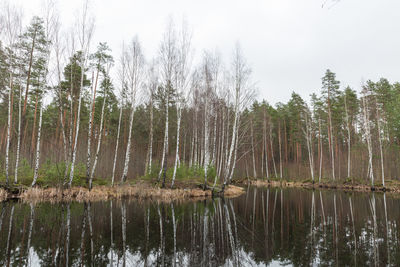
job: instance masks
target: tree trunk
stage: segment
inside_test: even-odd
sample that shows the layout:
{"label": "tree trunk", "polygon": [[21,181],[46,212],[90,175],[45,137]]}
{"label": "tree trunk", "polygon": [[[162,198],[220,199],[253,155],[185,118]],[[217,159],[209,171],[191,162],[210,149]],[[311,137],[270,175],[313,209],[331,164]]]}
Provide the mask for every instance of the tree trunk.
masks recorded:
{"label": "tree trunk", "polygon": [[91,144],[92,134],[91,136],[92,131],[94,111],[95,97],[95,90],[96,90],[93,82],[94,78],[94,75],[92,71],[92,94],[91,101],[89,109],[89,119],[88,128],[87,147],[87,153],[86,172],[86,184],[89,185],[89,190],[90,188],[89,182],[90,176],[91,154]]}
{"label": "tree trunk", "polygon": [[178,103],[177,104],[177,127],[176,146],[176,151],[174,167],[171,185],[171,188],[173,188],[176,176],[176,173],[178,165],[179,154],[180,136],[180,130],[181,122],[182,110],[180,106],[182,104]]}
{"label": "tree trunk", "polygon": [[9,152],[10,148],[11,128],[11,100],[13,81],[13,76],[11,71],[10,74],[9,88],[8,103],[8,115],[7,134],[6,152],[5,161],[5,168],[6,182],[6,186],[10,185],[9,184]]}
{"label": "tree trunk", "polygon": [[99,136],[98,141],[97,148],[93,165],[90,176],[89,185],[89,191],[90,189],[91,191],[93,178],[97,163],[100,149],[102,137],[102,130],[104,131],[103,127],[104,117],[105,102],[106,102],[107,95],[106,90],[104,93],[102,109],[101,114],[101,118],[99,132]]}
{"label": "tree trunk", "polygon": [[266,112],[264,108],[263,117],[263,130],[264,144],[265,156],[265,166],[266,176],[269,182],[269,174],[268,157],[268,148],[267,150],[268,145],[267,140],[266,127]]}
{"label": "tree trunk", "polygon": [[168,141],[168,123],[169,115],[168,117],[169,105],[169,92],[167,92],[166,100],[166,104],[165,109],[166,107],[165,120],[165,128],[164,137],[163,148],[161,166],[160,171],[158,177],[158,181],[160,181],[161,177],[161,176],[164,172],[163,178],[163,182],[162,185],[163,189],[165,186],[165,182],[167,166],[167,161]]}
{"label": "tree trunk", "polygon": [[72,181],[73,181],[75,165],[77,148],[79,132],[81,107],[82,98],[82,94],[84,83],[84,75],[86,62],[87,58],[85,53],[83,60],[82,58],[81,71],[80,87],[79,94],[78,106],[77,115],[76,128],[75,132],[73,148],[71,166],[70,175],[68,185],[70,188],[72,185]]}
{"label": "tree trunk", "polygon": [[381,121],[379,109],[378,103],[376,97],[375,99],[376,105],[377,121],[378,131],[378,135],[380,154],[381,167],[382,183],[383,187],[385,187],[385,177],[384,166],[383,147],[381,133]]}
{"label": "tree trunk", "polygon": [[270,124],[269,131],[270,147],[271,152],[271,156],[273,164],[274,171],[275,177],[275,178],[278,177],[277,172],[276,166],[274,153],[273,146],[272,129],[271,125]]}
{"label": "tree trunk", "polygon": [[19,93],[18,112],[18,126],[17,141],[16,160],[15,171],[14,184],[17,184],[18,182],[18,176],[19,162],[21,142],[21,119],[22,105],[21,107],[22,101],[22,93],[21,86],[19,86]]}
{"label": "tree trunk", "polygon": [[128,169],[130,158],[131,142],[133,123],[134,112],[135,106],[135,97],[133,97],[132,100],[131,106],[131,110],[129,124],[128,138],[126,150],[124,166],[123,173],[121,178],[121,182],[125,182],[127,178]]}
{"label": "tree trunk", "polygon": [[251,125],[251,146],[252,154],[253,170],[253,177],[256,178],[257,178],[256,167],[255,157],[254,144],[254,133],[253,124],[253,120],[250,121]]}
{"label": "tree trunk", "polygon": [[153,145],[153,95],[151,95],[150,104],[150,134],[149,141],[148,160],[148,165],[146,170],[146,174],[150,174],[152,169],[152,163]]}
{"label": "tree trunk", "polygon": [[41,135],[42,121],[42,117],[43,105],[41,102],[40,111],[39,119],[38,134],[36,148],[36,157],[34,175],[33,181],[31,187],[34,187],[36,184],[38,176],[39,165],[40,161],[40,143]]}
{"label": "tree trunk", "polygon": [[113,166],[112,177],[112,186],[114,186],[114,180],[115,176],[116,164],[118,152],[119,139],[120,135],[120,130],[122,115],[122,109],[123,105],[121,105],[120,110],[118,125],[117,136],[115,150]]}

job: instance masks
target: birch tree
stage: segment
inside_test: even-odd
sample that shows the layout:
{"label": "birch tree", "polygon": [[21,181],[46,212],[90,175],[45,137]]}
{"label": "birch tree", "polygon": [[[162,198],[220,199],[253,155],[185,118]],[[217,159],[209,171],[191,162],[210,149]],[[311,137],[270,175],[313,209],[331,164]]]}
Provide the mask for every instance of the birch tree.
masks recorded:
{"label": "birch tree", "polygon": [[[127,69],[126,64],[126,57],[124,52],[123,52],[120,59],[120,64],[119,62],[120,67],[118,73],[118,77],[121,84],[119,85],[121,86],[120,91],[120,96],[121,100],[119,114],[116,143],[115,148],[113,165],[112,174],[112,186],[114,186],[115,176],[116,164],[117,160],[119,143],[120,135],[121,124],[123,107],[124,107],[124,98],[126,94],[127,89],[126,86],[126,73]],[[123,44],[122,51],[125,51],[125,48]]]}
{"label": "birch tree", "polygon": [[20,34],[21,22],[21,14],[19,10],[15,7],[6,2],[1,13],[0,17],[2,17],[2,25],[4,25],[0,31],[0,35],[4,30],[4,36],[9,49],[8,56],[8,70],[9,74],[8,89],[8,101],[7,124],[7,134],[5,162],[5,166],[6,186],[8,186],[10,173],[9,172],[9,156],[11,137],[11,129],[12,107],[12,103],[11,101],[12,97],[14,74],[14,61],[15,47],[18,40],[18,35]]}
{"label": "birch tree", "polygon": [[306,141],[308,154],[309,160],[310,172],[313,184],[315,183],[314,174],[314,156],[312,139],[313,135],[312,130],[312,119],[311,114],[307,106],[303,112],[304,120],[304,126],[303,131]]}
{"label": "birch tree", "polygon": [[131,143],[133,123],[134,111],[135,111],[136,97],[137,92],[142,84],[143,80],[144,66],[144,57],[142,51],[141,44],[136,36],[132,41],[126,52],[125,52],[127,68],[127,84],[130,91],[130,96],[131,108],[129,121],[128,140],[126,148],[125,158],[123,171],[121,179],[121,182],[125,182],[127,178],[128,169],[129,165],[131,150]]}
{"label": "birch tree", "polygon": [[85,1],[77,24],[79,41],[81,46],[81,59],[80,57],[81,71],[80,84],[78,101],[77,120],[73,150],[72,155],[72,159],[70,171],[70,175],[68,185],[71,188],[74,175],[77,148],[79,132],[80,118],[82,97],[82,93],[84,85],[85,71],[87,64],[88,57],[91,39],[93,34],[94,28],[94,20],[88,13],[88,1]]}
{"label": "birch tree", "polygon": [[236,162],[236,158],[238,142],[237,138],[239,129],[239,123],[241,108],[245,106],[247,101],[251,98],[252,94],[251,89],[250,80],[251,69],[247,65],[246,61],[243,57],[242,52],[239,45],[237,44],[234,50],[233,56],[232,69],[233,88],[234,94],[234,122],[233,122],[230,147],[225,169],[225,177],[224,181],[223,188],[230,183],[233,175],[234,169]]}
{"label": "birch tree", "polygon": [[92,131],[94,118],[95,108],[95,103],[97,87],[100,73],[105,73],[104,64],[110,63],[108,62],[113,60],[110,54],[109,56],[110,49],[106,43],[99,43],[97,50],[94,54],[89,57],[94,61],[94,65],[96,73],[94,83],[92,80],[92,89],[91,102],[89,110],[88,138],[87,152],[86,175],[86,181],[90,189],[90,182],[89,175],[91,167],[91,147]]}
{"label": "birch tree", "polygon": [[108,90],[112,89],[111,86],[111,82],[109,76],[109,71],[111,63],[109,61],[107,69],[104,74],[104,79],[102,83],[103,90],[104,90],[102,107],[101,114],[99,130],[97,147],[93,165],[90,176],[89,185],[89,190],[91,190],[92,186],[93,179],[94,173],[96,168],[100,150],[101,144],[104,128],[103,129],[104,116],[104,112],[107,98]]}
{"label": "birch tree", "polygon": [[176,101],[177,115],[177,124],[176,147],[175,160],[173,173],[171,185],[171,189],[173,187],[176,175],[179,159],[180,133],[182,113],[184,102],[187,98],[187,90],[189,82],[190,71],[191,63],[191,34],[188,29],[187,24],[183,22],[181,30],[178,37],[177,43],[175,73],[175,79],[176,83],[175,87],[177,91],[176,95],[177,97]]}
{"label": "birch tree", "polygon": [[36,97],[40,99],[40,105],[39,120],[37,140],[36,148],[36,152],[35,167],[33,181],[31,187],[35,186],[37,181],[40,161],[40,148],[42,125],[43,102],[43,98],[45,93],[45,87],[49,78],[49,66],[51,49],[50,45],[55,33],[56,19],[55,8],[52,2],[48,2],[44,9],[46,14],[45,19],[45,39],[43,42],[46,46],[44,50],[43,49],[44,55],[43,69],[39,75],[39,79],[42,79],[42,83],[38,83],[38,87],[42,87],[39,91],[40,96]]}
{"label": "birch tree", "polygon": [[363,96],[362,100],[363,104],[363,118],[364,136],[367,144],[368,152],[368,159],[369,157],[368,163],[368,167],[367,176],[370,178],[371,182],[371,186],[373,189],[374,185],[374,181],[373,160],[373,156],[372,145],[371,134],[369,117],[369,113],[368,96],[368,92],[366,88],[364,86],[363,92]]}
{"label": "birch tree", "polygon": [[172,20],[169,20],[168,24],[161,43],[159,51],[159,56],[162,84],[165,94],[165,125],[163,145],[161,164],[160,172],[158,176],[158,181],[160,181],[162,173],[163,175],[162,187],[165,188],[165,183],[167,167],[168,149],[169,114],[169,96],[173,85],[173,81],[175,78],[175,72],[177,56],[176,39],[176,35],[174,27]]}
{"label": "birch tree", "polygon": [[155,62],[153,62],[153,63],[150,67],[148,73],[148,79],[149,79],[148,83],[149,103],[150,116],[149,137],[149,141],[148,152],[146,162],[145,174],[150,174],[152,169],[153,144],[153,122],[154,118],[153,111],[154,107],[153,106],[153,102],[155,93],[158,87],[159,81],[158,74],[158,70]]}

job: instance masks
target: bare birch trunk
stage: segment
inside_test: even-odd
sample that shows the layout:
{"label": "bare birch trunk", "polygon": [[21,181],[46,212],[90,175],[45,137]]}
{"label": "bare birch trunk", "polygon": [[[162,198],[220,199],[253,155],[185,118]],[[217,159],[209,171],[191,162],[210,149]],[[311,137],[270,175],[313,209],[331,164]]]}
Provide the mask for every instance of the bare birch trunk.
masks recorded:
{"label": "bare birch trunk", "polygon": [[36,151],[36,160],[34,174],[33,181],[31,187],[34,187],[36,184],[38,176],[39,165],[40,161],[40,141],[41,137],[42,119],[43,107],[43,103],[41,103],[39,119],[38,134],[37,138]]}
{"label": "bare birch trunk", "polygon": [[19,93],[18,112],[18,124],[17,143],[16,160],[15,171],[14,184],[17,184],[18,182],[18,173],[19,163],[20,151],[20,147],[21,139],[20,141],[21,135],[21,117],[22,105],[21,107],[22,99],[22,93],[21,86],[19,86]]}
{"label": "bare birch trunk", "polygon": [[257,178],[256,167],[255,157],[254,144],[254,133],[253,124],[253,120],[251,120],[251,145],[252,153],[253,169],[253,177],[256,178]]}
{"label": "bare birch trunk", "polygon": [[102,138],[103,134],[102,134],[104,118],[104,112],[107,95],[106,91],[105,90],[104,95],[102,108],[100,126],[99,131],[99,135],[97,147],[94,161],[90,176],[89,185],[89,191],[90,189],[91,191],[93,178],[97,163],[100,149]]}
{"label": "bare birch trunk", "polygon": [[320,145],[319,147],[320,151],[319,172],[319,183],[321,183],[322,174],[322,170],[323,154],[322,141],[321,134],[322,136],[321,129],[321,121],[319,118],[319,145]]}
{"label": "bare birch trunk", "polygon": [[269,180],[269,174],[268,157],[268,151],[267,147],[268,147],[266,131],[266,112],[264,108],[263,117],[263,130],[264,144],[265,156],[265,170],[267,179]]}
{"label": "bare birch trunk", "polygon": [[209,161],[210,154],[209,151],[209,125],[208,100],[209,97],[207,93],[205,101],[204,114],[204,184],[203,189],[205,190],[207,187],[207,176]]}
{"label": "bare birch trunk", "polygon": [[147,174],[150,174],[152,169],[152,163],[153,145],[153,99],[153,95],[151,95],[150,104],[150,129],[149,146],[148,159],[148,163]]}
{"label": "bare birch trunk", "polygon": [[176,176],[177,166],[178,168],[179,152],[180,136],[180,132],[181,120],[182,112],[181,103],[177,103],[177,130],[176,143],[176,147],[175,160],[173,173],[171,185],[171,188],[173,188]]}
{"label": "bare birch trunk", "polygon": [[131,142],[133,123],[134,112],[135,106],[135,97],[133,97],[131,101],[132,101],[131,106],[131,110],[129,124],[128,141],[126,149],[125,159],[123,173],[121,178],[121,182],[125,182],[127,178],[128,169],[130,158]]}
{"label": "bare birch trunk", "polygon": [[345,103],[346,123],[347,133],[347,138],[348,152],[347,177],[349,178],[351,175],[351,136],[349,120],[348,110],[346,96],[345,97],[344,101]]}
{"label": "bare birch trunk", "polygon": [[84,77],[85,68],[86,62],[86,56],[85,54],[82,60],[81,69],[81,73],[80,86],[79,95],[77,115],[77,122],[76,127],[74,144],[72,154],[72,159],[71,164],[70,175],[68,185],[70,188],[72,185],[72,181],[73,181],[75,165],[77,148],[79,132],[81,107]]}
{"label": "bare birch trunk", "polygon": [[217,146],[216,144],[217,140],[216,136],[217,134],[217,114],[218,114],[216,110],[214,112],[214,122],[213,139],[213,152],[212,156],[211,165],[212,166],[216,167]]}
{"label": "bare birch trunk", "polygon": [[307,148],[308,152],[309,161],[311,177],[314,185],[315,181],[314,178],[314,160],[312,144],[312,139],[311,122],[311,118],[309,118],[308,111],[306,111],[305,117],[305,121],[306,125],[305,126],[306,128],[304,132],[306,139]]}
{"label": "bare birch trunk", "polygon": [[271,125],[270,124],[269,130],[270,144],[271,154],[273,165],[274,170],[275,178],[278,177],[277,172],[276,166],[274,153],[273,146],[272,129]]}
{"label": "bare birch trunk", "polygon": [[280,179],[282,179],[283,175],[282,158],[282,153],[281,136],[281,129],[280,120],[279,123],[278,137],[279,149],[279,156],[280,172]]}
{"label": "bare birch trunk", "polygon": [[169,101],[169,92],[167,92],[166,101],[165,126],[164,138],[163,147],[163,151],[161,165],[160,171],[158,177],[158,181],[160,181],[162,175],[164,170],[162,187],[164,188],[165,186],[165,182],[167,166],[167,160],[168,140],[168,123],[169,115],[168,117]]}
{"label": "bare birch trunk", "polygon": [[385,179],[384,166],[383,147],[381,133],[381,120],[378,103],[376,97],[375,99],[376,105],[377,121],[378,131],[378,135],[380,154],[381,168],[382,182],[382,186],[385,187]]}
{"label": "bare birch trunk", "polygon": [[94,78],[94,75],[92,71],[92,79],[91,100],[89,109],[89,113],[88,132],[87,149],[87,153],[86,172],[86,184],[89,185],[89,190],[90,188],[89,181],[90,177],[91,157],[91,144],[92,134],[93,114],[94,110],[95,94],[95,86],[93,82]]}
{"label": "bare birch trunk", "polygon": [[8,115],[7,134],[6,154],[5,163],[6,185],[7,187],[9,184],[9,153],[10,148],[11,128],[11,115],[12,117],[11,110],[11,101],[13,81],[13,76],[11,70],[10,72],[9,90],[8,99]]}
{"label": "bare birch trunk", "polygon": [[374,187],[374,180],[373,163],[372,161],[373,157],[372,152],[371,135],[369,121],[368,108],[367,106],[366,95],[364,95],[363,100],[364,122],[364,126],[367,144],[368,152],[369,156],[368,167],[368,175],[371,180],[371,187]]}
{"label": "bare birch trunk", "polygon": [[118,125],[117,136],[115,150],[113,166],[112,177],[112,186],[114,185],[115,173],[116,168],[116,164],[118,152],[119,139],[120,135],[120,130],[122,115],[122,107],[121,105],[120,110]]}

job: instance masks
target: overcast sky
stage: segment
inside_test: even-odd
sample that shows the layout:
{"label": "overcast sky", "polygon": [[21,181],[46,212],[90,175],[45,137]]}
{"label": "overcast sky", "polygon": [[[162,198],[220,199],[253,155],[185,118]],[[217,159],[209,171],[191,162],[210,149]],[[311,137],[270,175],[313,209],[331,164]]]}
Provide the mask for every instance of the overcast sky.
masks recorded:
{"label": "overcast sky", "polygon": [[[236,41],[240,42],[245,56],[253,71],[253,79],[257,83],[259,100],[263,98],[273,104],[280,101],[285,102],[289,99],[292,91],[298,92],[306,100],[312,92],[319,92],[321,85],[321,79],[327,67],[336,73],[343,86],[349,85],[358,91],[362,80],[376,80],[383,76],[392,81],[400,81],[399,73],[400,69],[400,0],[342,0],[337,3],[329,1],[323,6],[325,0],[154,0],[91,0],[92,12],[96,18],[96,28],[92,47],[101,41],[106,41],[113,50],[116,59],[123,40],[128,41],[137,34],[144,48],[147,59],[151,59],[156,54],[167,19],[171,14],[178,23],[184,16],[193,30],[193,43],[196,57],[200,57],[203,49],[219,49],[225,63],[229,67],[229,58]],[[81,5],[81,0],[59,1],[58,5],[63,25],[72,24],[78,9]],[[40,14],[41,0],[12,0],[24,7],[25,20],[35,14]]]}

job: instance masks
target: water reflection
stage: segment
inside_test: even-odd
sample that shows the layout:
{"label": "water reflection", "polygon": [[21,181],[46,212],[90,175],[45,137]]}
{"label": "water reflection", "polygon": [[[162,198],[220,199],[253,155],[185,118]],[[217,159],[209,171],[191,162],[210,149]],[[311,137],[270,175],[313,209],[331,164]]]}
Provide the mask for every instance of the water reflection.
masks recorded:
{"label": "water reflection", "polygon": [[83,266],[214,266],[218,265],[237,266],[267,265],[273,263],[301,266],[333,265],[338,266],[350,265],[373,266],[389,265],[400,266],[399,232],[397,227],[400,220],[399,200],[384,194],[352,193],[273,188],[269,189],[248,188],[247,194],[235,199],[217,199],[204,201],[175,203],[141,202],[130,200],[88,203],[52,203],[26,204],[15,202],[5,202],[0,205],[0,266],[7,266]]}

